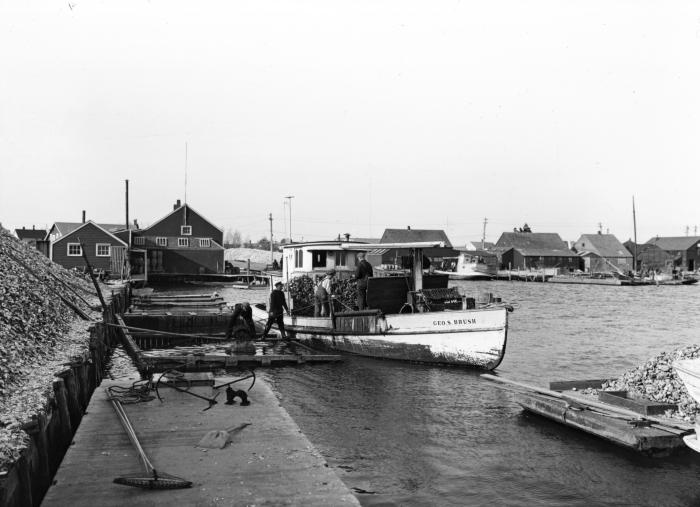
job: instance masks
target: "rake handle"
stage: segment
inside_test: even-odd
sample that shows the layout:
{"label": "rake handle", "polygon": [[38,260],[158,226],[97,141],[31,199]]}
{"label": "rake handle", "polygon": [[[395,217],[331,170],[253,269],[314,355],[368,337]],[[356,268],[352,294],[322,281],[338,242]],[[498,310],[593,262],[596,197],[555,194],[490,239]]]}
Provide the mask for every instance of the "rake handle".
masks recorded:
{"label": "rake handle", "polygon": [[111,395],[108,389],[106,389],[107,396],[110,400],[129,439],[139,455],[148,473],[154,473],[155,469],[148,458],[137,437],[134,429],[120,401]]}

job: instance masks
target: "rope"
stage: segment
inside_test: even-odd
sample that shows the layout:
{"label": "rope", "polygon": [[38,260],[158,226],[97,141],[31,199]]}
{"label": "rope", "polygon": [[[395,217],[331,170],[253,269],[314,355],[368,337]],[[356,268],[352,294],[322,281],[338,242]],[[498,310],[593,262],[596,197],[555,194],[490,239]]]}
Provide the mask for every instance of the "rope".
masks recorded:
{"label": "rope", "polygon": [[107,388],[110,400],[118,401],[123,404],[131,404],[151,401],[155,399],[155,396],[150,395],[151,385],[150,380],[140,380],[133,383],[130,387],[116,386],[111,386]]}

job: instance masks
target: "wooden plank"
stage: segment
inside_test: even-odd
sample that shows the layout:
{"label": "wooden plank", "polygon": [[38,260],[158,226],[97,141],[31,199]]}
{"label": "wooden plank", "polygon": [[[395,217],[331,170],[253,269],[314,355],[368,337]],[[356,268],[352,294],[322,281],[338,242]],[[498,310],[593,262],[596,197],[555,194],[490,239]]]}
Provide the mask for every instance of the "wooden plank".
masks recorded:
{"label": "wooden plank", "polygon": [[549,390],[556,391],[579,390],[591,388],[596,389],[600,389],[603,383],[609,379],[592,379],[590,380],[557,381],[550,382],[549,386]]}
{"label": "wooden plank", "polygon": [[626,391],[600,391],[598,394],[598,399],[603,402],[626,408],[643,415],[662,415],[669,410],[677,410],[677,405],[673,404],[663,403],[645,399],[634,398]]}

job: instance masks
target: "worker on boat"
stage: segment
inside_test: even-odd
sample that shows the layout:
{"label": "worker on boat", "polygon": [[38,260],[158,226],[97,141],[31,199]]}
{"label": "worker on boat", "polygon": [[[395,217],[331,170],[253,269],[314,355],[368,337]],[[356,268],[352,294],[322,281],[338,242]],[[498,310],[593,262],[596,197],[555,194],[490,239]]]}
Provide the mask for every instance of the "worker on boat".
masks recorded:
{"label": "worker on boat", "polygon": [[332,285],[333,279],[336,273],[335,269],[330,269],[316,287],[314,295],[314,317],[330,315],[330,299],[332,292]]}
{"label": "worker on boat", "polygon": [[278,327],[283,340],[287,340],[283,319],[284,312],[290,315],[286,300],[282,289],[283,283],[279,280],[270,294],[268,310],[268,319],[263,333],[263,337],[267,335],[273,323],[276,323]]}
{"label": "worker on boat", "polygon": [[227,340],[231,338],[234,328],[238,325],[243,325],[250,333],[250,339],[254,338],[256,334],[255,327],[252,315],[252,309],[248,301],[244,302],[235,304],[233,312],[228,324],[225,337]]}
{"label": "worker on boat", "polygon": [[365,252],[360,252],[357,254],[358,262],[355,273],[355,277],[357,281],[356,298],[358,309],[363,310],[367,308],[367,303],[366,299],[368,282],[368,278],[373,276],[373,269],[370,263],[365,258]]}

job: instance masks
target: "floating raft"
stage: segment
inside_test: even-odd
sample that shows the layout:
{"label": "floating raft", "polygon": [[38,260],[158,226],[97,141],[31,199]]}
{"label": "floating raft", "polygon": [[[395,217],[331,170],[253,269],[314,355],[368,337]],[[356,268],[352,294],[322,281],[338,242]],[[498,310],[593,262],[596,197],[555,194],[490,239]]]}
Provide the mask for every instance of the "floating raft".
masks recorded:
{"label": "floating raft", "polygon": [[686,449],[682,437],[694,433],[694,426],[683,421],[663,417],[663,413],[673,406],[644,399],[633,398],[626,392],[600,392],[598,397],[580,394],[579,390],[589,388],[600,389],[604,380],[592,380],[557,382],[552,382],[549,390],[527,385],[490,375],[484,373],[483,378],[501,383],[504,387],[513,391],[515,401],[528,411],[593,435],[620,446],[654,457],[666,456],[679,449]]}
{"label": "floating raft", "polygon": [[[276,340],[253,342],[255,353],[229,353],[224,350],[225,345],[219,337],[209,337],[218,341],[217,345],[209,345],[150,350],[143,350],[138,342],[146,338],[136,336],[130,331],[121,316],[117,316],[118,327],[125,349],[140,372],[154,372],[177,368],[183,371],[203,371],[241,366],[252,367],[342,361],[342,355],[320,353],[297,342]],[[163,340],[170,340],[178,337],[164,335]],[[147,337],[152,346],[155,335],[154,335]]]}

